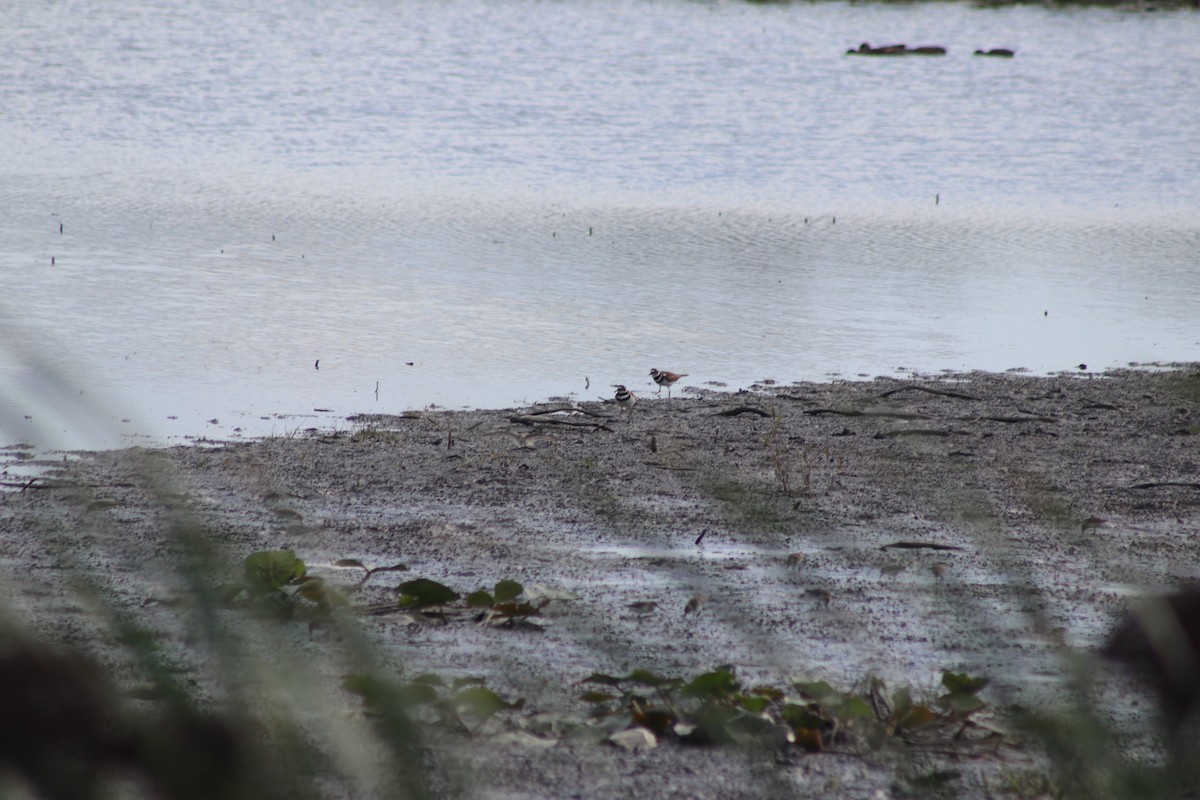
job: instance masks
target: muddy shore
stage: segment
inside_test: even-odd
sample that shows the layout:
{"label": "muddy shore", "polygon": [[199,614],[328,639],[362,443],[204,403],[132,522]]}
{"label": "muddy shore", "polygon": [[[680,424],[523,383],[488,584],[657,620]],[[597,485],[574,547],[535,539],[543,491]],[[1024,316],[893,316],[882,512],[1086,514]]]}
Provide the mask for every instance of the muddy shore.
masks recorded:
{"label": "muddy shore", "polygon": [[[471,765],[461,781],[470,797],[673,797],[903,796],[917,777],[953,765],[958,789],[970,796],[994,795],[1014,774],[1047,769],[1045,761],[1015,733],[985,754],[766,753],[664,742],[646,751],[545,734],[545,719],[586,715],[578,682],[595,672],[622,674],[641,668],[687,677],[729,663],[748,684],[810,677],[848,688],[869,676],[933,692],[943,668],[988,676],[991,706],[1044,705],[1064,696],[1069,655],[1090,659],[1136,596],[1200,578],[1200,369],[1183,367],[1050,376],[973,373],[864,381],[761,386],[734,394],[679,384],[670,400],[647,389],[630,411],[602,402],[484,411],[427,411],[352,417],[342,427],[262,440],[82,454],[27,488],[0,493],[4,609],[28,631],[45,640],[80,645],[129,685],[139,681],[107,626],[96,621],[95,597],[148,628],[202,701],[217,705],[229,698],[183,605],[189,584],[173,534],[182,518],[233,565],[254,551],[289,549],[358,607],[394,603],[397,584],[422,576],[467,593],[509,578],[550,598],[529,627],[506,628],[404,613],[364,614],[356,623],[381,662],[398,673],[482,678],[503,697],[526,701],[489,735],[454,739],[445,758]],[[298,622],[270,626],[272,649],[254,659],[275,671],[303,660],[332,687],[344,671],[336,638]],[[1112,718],[1146,723],[1153,706],[1117,680],[1104,688]],[[368,566],[404,563],[408,571],[372,574],[333,564],[348,558]],[[352,715],[356,698],[331,689],[328,713]],[[99,587],[94,597],[77,591],[80,574]],[[683,613],[694,598],[705,600],[698,613]],[[219,612],[232,625],[241,611]]]}

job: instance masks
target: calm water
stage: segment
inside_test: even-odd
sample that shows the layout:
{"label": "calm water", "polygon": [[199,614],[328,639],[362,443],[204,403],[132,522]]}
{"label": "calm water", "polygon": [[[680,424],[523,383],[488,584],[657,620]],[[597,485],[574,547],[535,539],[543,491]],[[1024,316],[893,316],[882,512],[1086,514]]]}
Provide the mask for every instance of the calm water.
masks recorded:
{"label": "calm water", "polygon": [[[693,384],[891,374],[896,370],[1101,368],[1136,361],[1200,360],[1200,46],[1200,13],[1022,8],[661,2],[319,2],[88,3],[65,0],[0,6],[0,444],[26,438],[67,446],[112,444],[124,436],[278,434],[361,411],[394,412],[427,405],[500,407],[555,395],[608,396],[612,382],[648,392],[650,366],[690,373]],[[861,41],[946,45],[946,58],[876,59],[844,56]],[[1016,47],[1013,60],[971,57],[974,48]]]}

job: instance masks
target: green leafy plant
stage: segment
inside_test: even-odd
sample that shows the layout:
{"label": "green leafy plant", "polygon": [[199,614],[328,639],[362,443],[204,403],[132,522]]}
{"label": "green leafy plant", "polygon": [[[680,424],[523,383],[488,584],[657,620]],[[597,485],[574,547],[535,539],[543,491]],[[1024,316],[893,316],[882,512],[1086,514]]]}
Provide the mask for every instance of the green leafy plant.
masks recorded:
{"label": "green leafy plant", "polygon": [[240,581],[226,584],[222,594],[227,605],[243,600],[257,610],[283,618],[292,618],[299,607],[327,615],[334,607],[347,605],[345,598],[320,578],[308,576],[305,563],[290,550],[259,551],[247,556],[243,563],[243,574]]}
{"label": "green leafy plant", "polygon": [[936,731],[942,739],[960,739],[972,722],[970,717],[987,706],[977,693],[987,685],[987,679],[944,671],[942,683],[947,692],[929,704],[915,702],[907,686],[889,693],[882,679],[868,678],[864,689],[843,692],[822,681],[794,681],[787,690],[765,685],[746,687],[737,679],[733,667],[723,666],[687,681],[638,669],[622,677],[595,673],[582,682],[606,687],[586,691],[580,698],[592,706],[591,717],[617,729],[641,727],[658,737],[675,737],[683,741],[711,743],[746,743],[765,740],[814,752],[836,746],[862,750],[876,750],[891,742],[912,744]]}
{"label": "green leafy plant", "polygon": [[[400,584],[396,590],[400,597],[397,604],[370,609],[374,613],[383,613],[389,610],[416,611],[437,616],[447,623],[452,616],[470,615],[481,624],[513,626],[518,625],[538,627],[528,619],[540,613],[540,609],[552,598],[544,594],[535,599],[530,598],[522,584],[512,580],[501,580],[490,589],[480,588],[463,598],[460,593],[442,583],[424,578],[418,578]],[[560,598],[573,597],[567,593],[553,593]]]}
{"label": "green leafy plant", "polygon": [[491,718],[503,711],[523,709],[525,700],[508,701],[487,687],[483,678],[463,677],[447,682],[436,674],[425,673],[405,683],[390,682],[376,675],[361,674],[349,676],[343,680],[343,688],[360,697],[367,714],[381,714],[385,708],[398,709],[415,720],[452,732],[468,735],[475,733]]}
{"label": "green leafy plant", "polygon": [[417,578],[400,584],[396,589],[399,596],[398,604],[401,608],[416,609],[444,606],[454,602],[462,596],[443,584],[426,578]]}
{"label": "green leafy plant", "polygon": [[765,711],[775,698],[775,692],[767,687],[743,688],[730,666],[723,666],[687,681],[674,677],[662,676],[646,670],[636,670],[622,677],[596,673],[583,681],[608,688],[584,692],[581,699],[592,705],[591,716],[612,728],[642,727],[659,737],[672,736],[688,742],[721,743],[745,743],[774,732],[780,723]]}
{"label": "green leafy plant", "polygon": [[467,596],[465,600],[468,607],[480,609],[484,612],[479,621],[486,624],[501,624],[511,626],[517,624],[533,625],[528,618],[540,613],[540,609],[548,600],[536,603],[524,598],[525,590],[521,583],[511,580],[502,580],[496,584],[491,592],[481,588]]}
{"label": "green leafy plant", "polygon": [[[459,592],[444,584],[428,578],[416,578],[401,583],[394,589],[399,598],[393,603],[355,607],[358,611],[377,615],[393,612],[417,612],[438,617],[447,622],[454,616],[473,615],[481,624],[539,627],[529,620],[553,599],[576,599],[568,592],[541,587],[531,596],[520,582],[509,579],[501,580],[489,589],[481,588],[464,597]],[[284,618],[292,618],[299,608],[309,612],[310,619],[326,616],[336,607],[350,605],[345,597],[320,578],[308,575],[306,563],[289,550],[255,552],[245,558],[242,579],[223,585],[222,595],[227,605],[242,602],[253,608]],[[357,559],[339,559],[332,566],[364,570],[359,587],[374,573],[408,571],[405,564],[369,567]]]}
{"label": "green leafy plant", "polygon": [[333,564],[334,567],[343,568],[355,568],[364,570],[364,574],[358,585],[361,587],[373,575],[379,573],[387,572],[408,571],[407,565],[399,563],[393,565],[368,567],[360,559],[338,559]]}

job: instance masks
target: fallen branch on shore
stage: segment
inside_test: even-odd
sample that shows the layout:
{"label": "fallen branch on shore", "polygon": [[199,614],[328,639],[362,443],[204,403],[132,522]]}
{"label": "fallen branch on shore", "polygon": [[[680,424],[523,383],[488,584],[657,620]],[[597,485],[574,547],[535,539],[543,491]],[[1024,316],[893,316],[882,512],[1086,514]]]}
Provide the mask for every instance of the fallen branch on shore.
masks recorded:
{"label": "fallen branch on shore", "polygon": [[566,420],[552,417],[541,417],[534,415],[523,414],[511,416],[508,421],[515,423],[532,426],[537,425],[547,425],[551,424],[572,427],[580,427],[613,432],[613,429],[602,423]]}
{"label": "fallen branch on shore", "polygon": [[49,488],[48,484],[38,484],[37,482],[41,477],[35,477],[25,482],[10,482],[8,481],[0,482],[0,487],[15,489],[19,489],[22,493],[28,489],[40,489]]}
{"label": "fallen branch on shore", "polygon": [[1193,482],[1173,481],[1163,481],[1161,482],[1150,482],[1132,485],[1130,489],[1145,489],[1169,487],[1191,488],[1200,490],[1200,483]]}
{"label": "fallen branch on shore", "polygon": [[1038,415],[1020,416],[998,415],[985,415],[960,419],[971,421],[990,421],[1008,424],[1013,424],[1029,422],[1037,422],[1056,423],[1060,420],[1056,418]]}
{"label": "fallen branch on shore", "polygon": [[907,541],[900,541],[881,546],[880,550],[895,549],[929,549],[941,551],[956,551],[964,549],[958,546],[927,542]]}
{"label": "fallen branch on shore", "polygon": [[904,412],[880,410],[839,409],[835,408],[817,408],[804,410],[803,414],[813,415],[829,414],[852,417],[877,417],[912,420],[919,419],[934,419],[934,417],[917,412]]}
{"label": "fallen branch on shore", "polygon": [[881,432],[878,436],[882,438],[892,438],[906,436],[933,436],[937,437],[944,436],[948,436],[960,432],[923,428],[921,429],[904,429],[887,432]]}
{"label": "fallen branch on shore", "polygon": [[921,391],[930,394],[952,398],[977,401],[982,398],[954,391],[937,389],[916,385],[907,385],[888,390],[878,395],[882,399],[904,391]]}
{"label": "fallen branch on shore", "polygon": [[762,417],[771,417],[772,414],[759,408],[748,406],[740,406],[735,408],[715,412],[712,416],[724,416],[728,417],[741,415],[746,413],[755,414]]}
{"label": "fallen branch on shore", "polygon": [[31,489],[84,488],[98,488],[102,486],[110,486],[128,488],[132,484],[124,483],[96,484],[83,484],[70,481],[60,481],[42,476],[35,476],[24,482],[0,481],[0,487],[19,490],[21,492]]}
{"label": "fallen branch on shore", "polygon": [[559,413],[576,413],[607,420],[612,418],[612,417],[592,411],[579,406],[562,406],[550,408],[530,410],[525,412],[524,416],[538,416]]}

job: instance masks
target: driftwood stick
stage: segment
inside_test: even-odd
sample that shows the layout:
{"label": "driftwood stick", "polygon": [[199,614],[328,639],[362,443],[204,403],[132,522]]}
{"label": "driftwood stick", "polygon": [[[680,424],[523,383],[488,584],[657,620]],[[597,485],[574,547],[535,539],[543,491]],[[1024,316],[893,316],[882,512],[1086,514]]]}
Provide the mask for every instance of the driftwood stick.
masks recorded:
{"label": "driftwood stick", "polygon": [[1146,489],[1166,487],[1176,487],[1200,489],[1200,483],[1193,482],[1171,481],[1164,481],[1162,482],[1150,482],[1132,485],[1130,489]]}
{"label": "driftwood stick", "polygon": [[966,394],[949,390],[936,389],[917,385],[906,385],[888,390],[878,395],[881,398],[885,398],[901,392],[909,390],[927,392],[925,393],[946,397],[976,401],[982,398]]}
{"label": "driftwood stick", "polygon": [[929,542],[905,541],[901,541],[884,545],[880,547],[881,550],[894,549],[929,549],[941,551],[952,551],[962,550],[963,547]]}
{"label": "driftwood stick", "polygon": [[[26,481],[15,482],[11,481],[0,481],[0,486],[12,489],[19,489],[21,493],[30,490],[36,490],[70,488],[81,488],[86,486],[92,488],[100,488],[102,484],[81,484],[70,481],[61,481],[43,476],[35,476]],[[128,484],[114,483],[109,486],[130,486]]]}
{"label": "driftwood stick", "polygon": [[711,416],[735,416],[747,413],[755,414],[762,417],[771,417],[772,414],[761,409],[749,406],[740,406],[735,408],[716,412]]}
{"label": "driftwood stick", "polygon": [[536,416],[545,415],[563,412],[578,413],[593,417],[604,419],[611,419],[611,417],[580,407],[574,406],[563,406],[551,408],[530,410],[524,413],[524,416]]}
{"label": "driftwood stick", "polygon": [[514,415],[509,418],[510,422],[526,425],[547,425],[551,424],[564,426],[590,428],[594,430],[604,430],[610,432],[614,432],[611,428],[601,423],[567,420],[551,417],[541,417],[529,415]]}
{"label": "driftwood stick", "polygon": [[950,436],[956,432],[953,431],[930,429],[900,429],[881,434],[879,435],[890,438],[906,436]]}
{"label": "driftwood stick", "polygon": [[19,489],[22,493],[28,489],[37,489],[50,488],[45,484],[38,484],[37,481],[42,480],[40,476],[32,478],[25,482],[16,482],[6,481],[0,482],[0,487]]}
{"label": "driftwood stick", "polygon": [[878,411],[874,410],[866,411],[855,409],[818,408],[804,410],[803,413],[811,415],[831,414],[850,417],[877,417],[910,420],[924,419],[922,420],[934,419],[930,415],[913,412]]}

